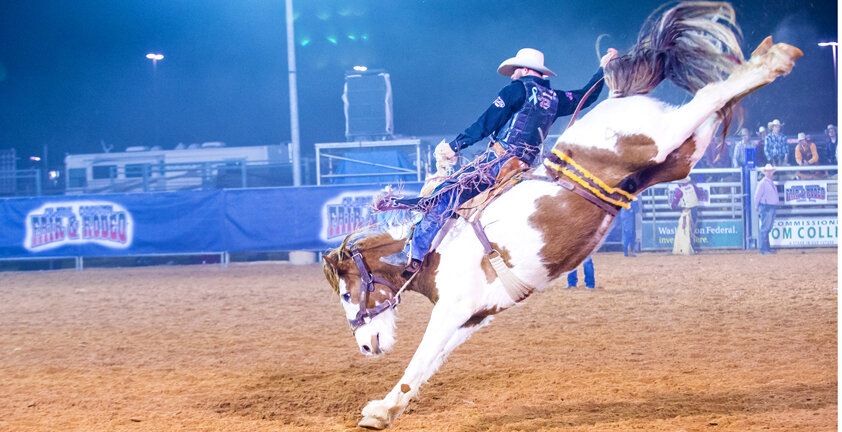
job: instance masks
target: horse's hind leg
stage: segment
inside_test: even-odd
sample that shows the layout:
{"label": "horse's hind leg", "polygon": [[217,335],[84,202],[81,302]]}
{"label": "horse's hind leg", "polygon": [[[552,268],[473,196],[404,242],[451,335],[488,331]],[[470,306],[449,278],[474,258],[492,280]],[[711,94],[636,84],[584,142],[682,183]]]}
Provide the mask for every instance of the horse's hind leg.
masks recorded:
{"label": "horse's hind leg", "polygon": [[[708,84],[697,92],[691,101],[670,113],[664,123],[670,127],[661,132],[665,148],[659,148],[659,162],[678,147],[712,115],[731,102],[735,102],[757,89],[770,83],[780,76],[790,72],[796,59],[803,55],[799,49],[782,43],[772,45],[771,38],[767,38],[757,48],[750,59],[738,68],[724,81]],[[707,143],[699,143],[695,157],[704,153]]]}
{"label": "horse's hind leg", "polygon": [[451,308],[445,309],[438,304],[431,315],[430,322],[422,340],[406,370],[398,383],[383,400],[371,400],[362,411],[363,419],[359,422],[359,426],[377,429],[383,429],[390,426],[395,419],[404,411],[411,400],[418,392],[421,385],[431,377],[444,361],[450,352],[470,337],[472,333],[483,326],[489,321],[490,316],[477,325],[471,326],[464,326],[465,322],[470,318],[470,314],[456,313]]}

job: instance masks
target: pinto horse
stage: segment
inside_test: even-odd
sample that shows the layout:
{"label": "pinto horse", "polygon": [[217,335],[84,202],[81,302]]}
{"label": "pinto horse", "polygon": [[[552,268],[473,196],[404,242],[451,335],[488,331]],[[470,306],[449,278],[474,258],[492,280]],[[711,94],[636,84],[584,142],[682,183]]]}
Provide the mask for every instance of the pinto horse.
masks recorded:
{"label": "pinto horse", "polygon": [[[512,296],[498,267],[491,265],[486,245],[490,244],[511,274],[532,290],[540,291],[577,266],[598,247],[608,229],[621,202],[597,205],[586,190],[599,183],[606,194],[620,192],[632,198],[651,185],[684,178],[704,153],[717,129],[730,121],[730,110],[740,98],[790,72],[801,50],[766,38],[745,61],[738,43],[739,32],[731,5],[720,2],[685,2],[652,14],[629,53],[607,64],[604,77],[612,95],[561,134],[553,149],[556,156],[490,203],[476,219],[488,240],[482,243],[471,222],[451,218],[413,279],[399,268],[379,262],[379,258],[402,250],[405,239],[385,233],[349,236],[342,245],[324,256],[325,275],[340,299],[362,354],[375,356],[390,350],[395,342],[395,306],[400,300],[400,286],[423,295],[435,304],[422,340],[401,379],[383,399],[370,401],[362,411],[360,426],[381,429],[390,426],[450,353],[478,329],[488,324],[494,315],[521,302],[525,296]],[[646,95],[664,79],[669,79],[695,96],[685,105],[673,108]],[[579,181],[565,179],[574,166],[580,168]],[[566,172],[562,160],[568,163]]]}

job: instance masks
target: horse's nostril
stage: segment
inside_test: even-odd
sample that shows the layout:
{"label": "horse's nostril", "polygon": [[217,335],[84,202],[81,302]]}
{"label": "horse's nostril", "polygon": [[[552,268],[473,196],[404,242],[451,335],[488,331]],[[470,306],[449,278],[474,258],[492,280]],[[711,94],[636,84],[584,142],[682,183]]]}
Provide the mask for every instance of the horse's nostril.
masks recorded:
{"label": "horse's nostril", "polygon": [[367,353],[371,351],[370,347],[368,345],[364,345],[360,347],[366,353]]}

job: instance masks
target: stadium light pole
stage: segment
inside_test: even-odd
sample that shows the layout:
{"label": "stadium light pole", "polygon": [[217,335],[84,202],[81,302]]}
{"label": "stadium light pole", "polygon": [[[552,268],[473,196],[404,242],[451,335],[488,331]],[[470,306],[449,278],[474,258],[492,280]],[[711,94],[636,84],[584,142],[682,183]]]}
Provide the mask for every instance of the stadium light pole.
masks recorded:
{"label": "stadium light pole", "polygon": [[160,123],[159,118],[158,99],[159,89],[158,91],[157,68],[157,62],[164,59],[163,55],[159,53],[148,53],[145,58],[152,60],[153,68],[153,110],[155,135],[154,140],[154,146],[160,146]]}
{"label": "stadium light pole", "polygon": [[820,42],[817,46],[824,47],[830,46],[832,50],[833,61],[834,73],[834,87],[833,85],[834,93],[834,100],[838,100],[839,87],[837,71],[837,52],[838,42]]}
{"label": "stadium light pole", "polygon": [[838,75],[837,74],[837,52],[838,42],[822,42],[817,44],[819,45],[817,46],[824,47],[829,46],[832,48],[832,52],[834,69],[834,76]]}
{"label": "stadium light pole", "polygon": [[294,186],[301,186],[300,157],[300,143],[297,88],[296,73],[295,48],[292,0],[286,0],[286,16],[287,38],[288,66],[288,70],[290,114],[290,125],[293,165],[293,182]]}

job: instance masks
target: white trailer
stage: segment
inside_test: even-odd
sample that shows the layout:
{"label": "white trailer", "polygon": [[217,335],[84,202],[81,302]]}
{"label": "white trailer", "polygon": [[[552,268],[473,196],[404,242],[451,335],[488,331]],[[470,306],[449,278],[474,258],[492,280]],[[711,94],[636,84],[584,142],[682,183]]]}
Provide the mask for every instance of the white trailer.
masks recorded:
{"label": "white trailer", "polygon": [[130,148],[123,152],[69,155],[64,158],[67,177],[66,194],[107,193],[121,193],[155,191],[192,190],[225,187],[244,187],[248,182],[253,186],[265,186],[285,184],[285,173],[291,175],[291,162],[288,144],[238,147],[226,147],[221,143],[205,143],[201,145],[192,145],[188,148],[169,150],[148,150],[142,147]]}

